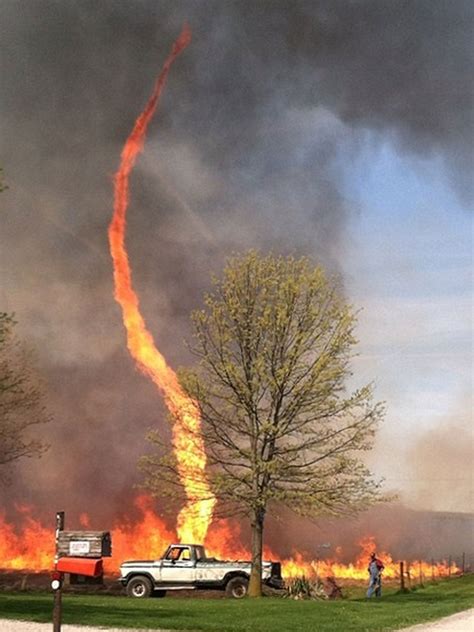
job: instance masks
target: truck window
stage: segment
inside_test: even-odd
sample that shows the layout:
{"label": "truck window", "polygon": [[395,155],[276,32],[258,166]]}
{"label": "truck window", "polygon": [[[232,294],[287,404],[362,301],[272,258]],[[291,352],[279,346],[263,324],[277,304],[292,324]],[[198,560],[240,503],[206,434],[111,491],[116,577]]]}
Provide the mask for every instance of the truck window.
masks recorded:
{"label": "truck window", "polygon": [[205,559],[205,555],[203,547],[197,546],[196,548],[195,546],[195,551],[196,561],[200,561],[204,559]]}
{"label": "truck window", "polygon": [[179,547],[173,547],[168,553],[165,559],[174,560],[174,561],[178,560],[181,553],[182,548],[181,550]]}
{"label": "truck window", "polygon": [[183,561],[191,561],[191,553],[189,547],[172,547],[168,552],[165,559],[176,561],[180,560]]}

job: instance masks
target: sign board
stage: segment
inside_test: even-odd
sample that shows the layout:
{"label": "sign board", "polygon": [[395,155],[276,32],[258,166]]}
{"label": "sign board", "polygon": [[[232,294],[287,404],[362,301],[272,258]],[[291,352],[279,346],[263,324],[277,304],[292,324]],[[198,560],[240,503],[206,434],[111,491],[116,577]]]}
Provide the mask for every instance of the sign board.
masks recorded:
{"label": "sign board", "polygon": [[83,541],[77,540],[79,541],[69,541],[69,554],[73,556],[78,555],[86,555],[90,553],[90,541]]}

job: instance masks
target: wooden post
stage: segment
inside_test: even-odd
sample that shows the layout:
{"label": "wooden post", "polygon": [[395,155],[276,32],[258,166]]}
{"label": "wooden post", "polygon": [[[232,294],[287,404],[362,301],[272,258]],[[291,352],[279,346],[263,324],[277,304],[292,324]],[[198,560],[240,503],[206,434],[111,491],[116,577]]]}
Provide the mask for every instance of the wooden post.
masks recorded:
{"label": "wooden post", "polygon": [[448,561],[448,576],[450,579],[451,575],[451,556],[450,554]]}
{"label": "wooden post", "polygon": [[411,591],[411,577],[410,568],[410,564],[408,561],[406,564],[406,573],[408,582],[408,586]]}
{"label": "wooden post", "polygon": [[420,559],[419,564],[419,585],[422,586],[423,586],[423,580],[422,563]]}
{"label": "wooden post", "polygon": [[431,577],[433,583],[434,581],[434,560],[432,557],[431,562]]}
{"label": "wooden post", "polygon": [[55,590],[53,594],[53,632],[61,632],[62,612],[62,588],[58,588],[60,589]]}
{"label": "wooden post", "polygon": [[400,589],[403,593],[405,591],[405,587],[404,568],[404,562],[402,561],[400,561]]}
{"label": "wooden post", "polygon": [[[62,584],[58,589],[53,592],[53,632],[61,632],[62,612]],[[58,546],[59,532],[64,530],[65,518],[65,513],[63,512],[57,512],[56,517],[55,547],[55,558],[54,563],[56,571],[58,560]]]}
{"label": "wooden post", "polygon": [[464,576],[465,572],[465,552],[463,552],[462,555],[462,573]]}

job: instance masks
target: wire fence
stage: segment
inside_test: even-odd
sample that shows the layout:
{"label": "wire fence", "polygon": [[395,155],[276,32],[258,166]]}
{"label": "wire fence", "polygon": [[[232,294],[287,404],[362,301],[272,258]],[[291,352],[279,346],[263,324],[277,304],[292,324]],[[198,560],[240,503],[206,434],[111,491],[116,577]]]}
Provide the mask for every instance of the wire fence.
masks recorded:
{"label": "wire fence", "polygon": [[397,577],[400,583],[400,588],[403,590],[410,589],[418,585],[423,585],[427,582],[433,582],[442,579],[447,579],[474,572],[474,552],[463,552],[457,555],[449,555],[440,560],[434,558],[429,561],[400,561]]}

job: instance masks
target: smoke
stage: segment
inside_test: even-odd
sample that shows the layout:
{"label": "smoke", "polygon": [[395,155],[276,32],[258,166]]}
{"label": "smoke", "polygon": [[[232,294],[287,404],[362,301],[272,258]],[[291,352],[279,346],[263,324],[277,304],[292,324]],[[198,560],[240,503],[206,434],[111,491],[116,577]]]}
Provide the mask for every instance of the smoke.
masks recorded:
{"label": "smoke", "polygon": [[405,469],[408,480],[406,486],[405,499],[411,506],[449,512],[461,511],[474,513],[474,478],[472,464],[472,452],[474,444],[474,433],[471,417],[463,412],[472,409],[472,398],[465,397],[466,406],[454,416],[443,419],[439,425],[424,433],[410,446],[407,453]]}
{"label": "smoke", "polygon": [[50,405],[56,420],[44,433],[52,448],[44,459],[18,465],[15,486],[2,492],[6,504],[17,497],[33,500],[49,511],[92,512],[107,520],[126,507],[138,478],[135,459],[146,450],[145,429],[158,426],[167,432],[164,409],[153,388],[136,373],[125,349],[125,336],[114,297],[106,237],[112,210],[112,178],[123,142],[148,95],[164,57],[186,19],[193,30],[193,44],[174,67],[143,156],[133,177],[127,242],[136,285],[149,327],[172,367],[189,361],[181,340],[189,334],[188,317],[208,285],[210,272],[220,270],[226,254],[252,247],[309,254],[338,271],[352,210],[341,187],[340,156],[355,155],[364,144],[390,138],[405,156],[438,157],[444,162],[461,201],[470,198],[472,110],[467,78],[472,62],[471,31],[473,8],[470,2],[313,1],[137,1],[129,3],[57,0],[4,2],[0,30],[2,89],[0,128],[2,143],[1,163],[10,189],[2,194],[1,308],[16,312],[20,332],[39,350],[41,367],[49,381]]}
{"label": "smoke", "polygon": [[284,556],[292,556],[296,550],[306,553],[308,559],[339,557],[345,564],[353,561],[361,551],[359,543],[368,536],[373,537],[379,552],[385,551],[391,554],[394,560],[401,559],[447,560],[451,555],[460,563],[463,552],[472,553],[472,540],[473,514],[427,511],[408,508],[400,504],[390,504],[374,508],[356,517],[339,519],[321,519],[315,524],[285,512],[279,521],[268,526],[267,535],[270,541],[278,543],[278,553]]}

